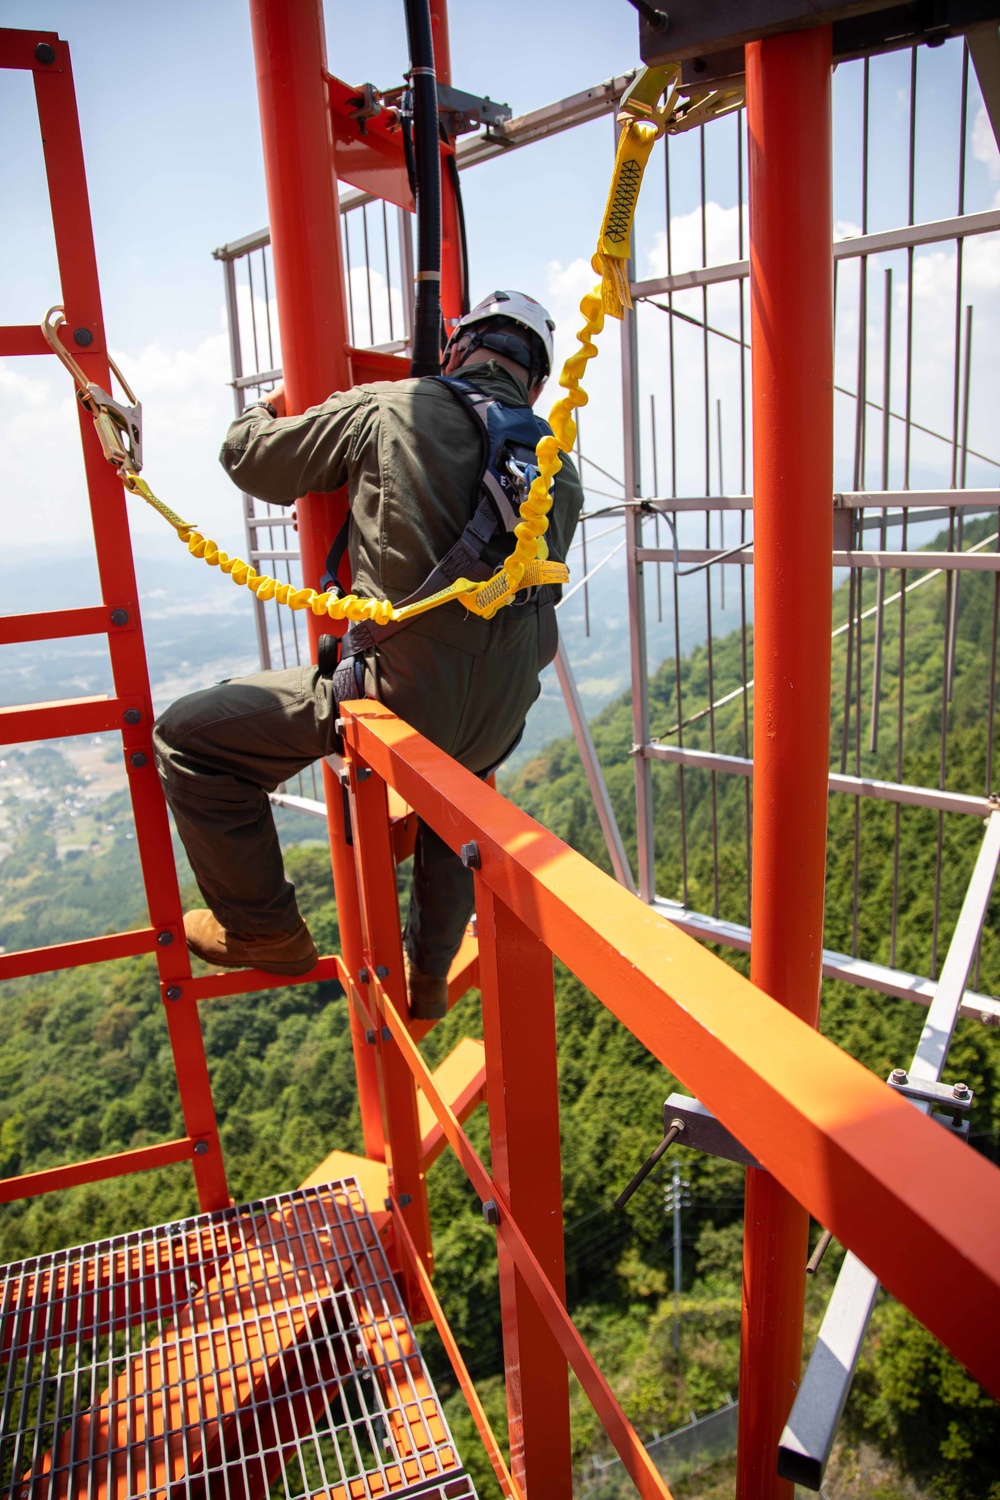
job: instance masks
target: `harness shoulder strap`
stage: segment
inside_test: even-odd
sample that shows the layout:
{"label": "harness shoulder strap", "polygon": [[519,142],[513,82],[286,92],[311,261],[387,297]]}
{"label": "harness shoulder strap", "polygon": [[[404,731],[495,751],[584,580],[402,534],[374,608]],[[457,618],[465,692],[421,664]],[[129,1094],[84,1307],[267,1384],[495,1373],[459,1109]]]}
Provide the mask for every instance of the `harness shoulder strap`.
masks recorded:
{"label": "harness shoulder strap", "polygon": [[[477,484],[479,499],[475,512],[458,539],[422,582],[402,603],[408,605],[444,588],[463,576],[475,581],[485,581],[491,571],[481,560],[483,552],[501,526],[511,533],[519,522],[517,488],[505,464],[513,456],[529,464],[540,436],[550,433],[550,428],[527,407],[510,407],[481,391],[475,384],[456,377],[435,377],[475,419],[482,438],[483,457]],[[362,653],[406,628],[408,621],[377,625],[367,621],[350,628],[344,641],[348,653]],[[325,576],[336,577],[336,568],[331,566],[335,551],[337,568],[346,545],[346,525],[331,547]]]}

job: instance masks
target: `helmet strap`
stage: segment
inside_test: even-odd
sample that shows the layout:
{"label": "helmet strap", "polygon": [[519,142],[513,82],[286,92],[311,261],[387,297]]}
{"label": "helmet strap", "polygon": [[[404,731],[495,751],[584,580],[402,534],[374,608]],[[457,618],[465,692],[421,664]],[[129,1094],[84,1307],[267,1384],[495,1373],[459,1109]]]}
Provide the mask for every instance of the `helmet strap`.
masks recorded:
{"label": "helmet strap", "polygon": [[542,372],[538,370],[536,361],[529,343],[516,335],[480,328],[473,331],[469,342],[464,352],[463,360],[480,347],[504,356],[524,368],[528,376],[529,387],[542,377]]}

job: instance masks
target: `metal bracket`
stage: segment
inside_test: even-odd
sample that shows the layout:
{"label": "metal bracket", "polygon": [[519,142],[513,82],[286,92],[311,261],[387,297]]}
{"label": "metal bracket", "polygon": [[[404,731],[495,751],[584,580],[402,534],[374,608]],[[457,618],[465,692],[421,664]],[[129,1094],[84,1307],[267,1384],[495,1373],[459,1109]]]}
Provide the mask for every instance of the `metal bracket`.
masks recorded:
{"label": "metal bracket", "polygon": [[923,1078],[911,1079],[904,1068],[894,1068],[887,1079],[890,1088],[916,1103],[930,1105],[930,1118],[941,1124],[952,1133],[967,1139],[969,1132],[969,1121],[968,1116],[974,1101],[974,1093],[965,1083],[945,1084],[932,1079]]}
{"label": "metal bracket", "polygon": [[761,1169],[761,1164],[717,1118],[698,1099],[675,1093],[669,1097],[664,1106],[664,1122],[678,1120],[684,1124],[684,1144],[705,1153],[749,1167]]}
{"label": "metal bracket", "polygon": [[473,95],[438,82],[437,91],[439,113],[448,135],[453,136],[474,132],[484,126],[488,129],[505,125],[512,117],[512,111],[509,105],[495,102],[486,97]]}
{"label": "metal bracket", "polygon": [[366,134],[367,121],[379,115],[383,111],[382,94],[372,83],[365,83],[359,86],[358,95],[347,102],[354,106],[350,111],[351,117],[357,122],[361,135]]}

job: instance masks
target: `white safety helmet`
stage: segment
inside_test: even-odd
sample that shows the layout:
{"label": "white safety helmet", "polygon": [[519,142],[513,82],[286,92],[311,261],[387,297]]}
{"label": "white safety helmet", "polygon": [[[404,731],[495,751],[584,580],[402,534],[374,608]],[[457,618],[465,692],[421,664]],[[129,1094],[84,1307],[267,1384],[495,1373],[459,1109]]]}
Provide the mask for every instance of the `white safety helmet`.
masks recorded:
{"label": "white safety helmet", "polygon": [[[480,325],[491,319],[502,319],[522,325],[536,334],[541,341],[546,355],[546,368],[542,373],[545,377],[551,372],[554,353],[553,335],[555,324],[545,308],[531,297],[515,290],[496,290],[462,317],[451,334],[445,350],[445,362],[452,345],[475,325]],[[492,334],[487,331],[477,338],[473,347],[485,347],[506,355],[530,370],[532,362],[530,347],[512,335]],[[499,347],[504,339],[511,339],[511,348]]]}

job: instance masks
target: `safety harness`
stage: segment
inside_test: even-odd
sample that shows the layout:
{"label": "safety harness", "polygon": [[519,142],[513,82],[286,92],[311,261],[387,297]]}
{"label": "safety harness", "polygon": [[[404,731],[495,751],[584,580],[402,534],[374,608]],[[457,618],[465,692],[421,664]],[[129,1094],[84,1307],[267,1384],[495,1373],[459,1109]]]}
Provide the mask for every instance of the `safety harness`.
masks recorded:
{"label": "safety harness", "polygon": [[[400,603],[399,608],[426,598],[464,578],[481,583],[495,572],[482,555],[497,534],[513,534],[520,520],[520,507],[537,473],[536,448],[541,437],[551,435],[551,427],[527,406],[509,406],[461,377],[435,377],[471,415],[482,438],[482,461],[477,482],[478,504],[458,540],[436,564],[416,590]],[[364,693],[364,655],[409,625],[413,616],[381,625],[368,620],[352,625],[343,637],[321,636],[319,665],[323,675],[332,676],[337,700]],[[520,591],[515,608],[531,603],[539,614],[539,667],[546,665],[555,657],[558,642],[554,586],[544,585]],[[336,577],[347,547],[350,521],[348,516],[329,550],[321,583],[322,590],[342,593]]]}

